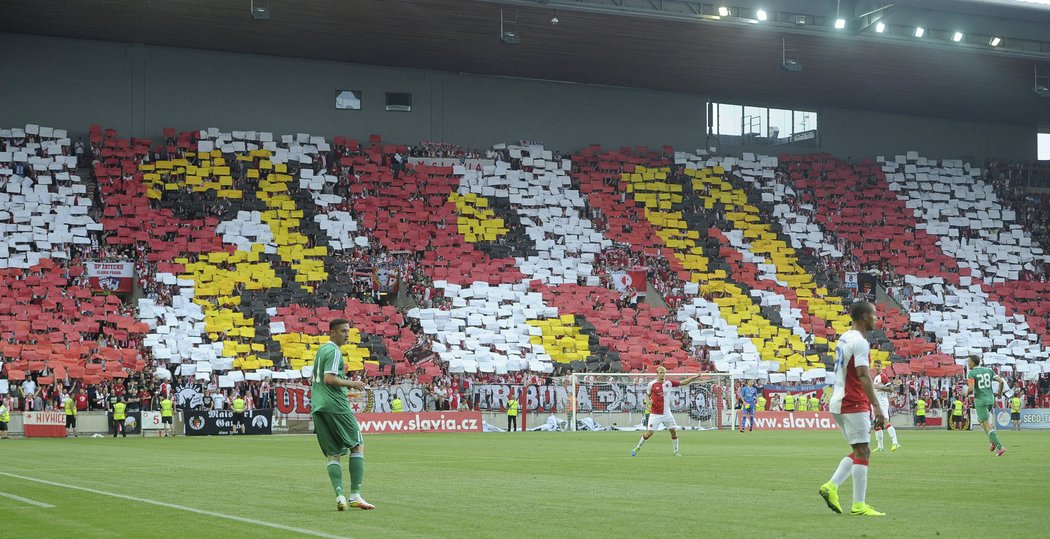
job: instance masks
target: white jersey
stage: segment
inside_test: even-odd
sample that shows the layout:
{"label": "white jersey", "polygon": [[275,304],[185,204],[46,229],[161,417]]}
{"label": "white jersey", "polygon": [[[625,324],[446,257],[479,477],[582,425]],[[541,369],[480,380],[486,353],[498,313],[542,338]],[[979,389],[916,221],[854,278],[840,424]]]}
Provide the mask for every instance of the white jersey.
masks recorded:
{"label": "white jersey", "polygon": [[890,378],[884,371],[874,377],[873,382],[875,386],[875,394],[884,413],[889,414],[889,402],[892,391],[888,390],[879,389],[879,385],[890,385]]}
{"label": "white jersey", "polygon": [[850,330],[841,335],[836,346],[835,382],[832,395],[829,403],[829,411],[838,414],[868,412],[870,404],[856,373],[856,367],[863,366],[868,367],[870,346],[862,333],[855,330]]}

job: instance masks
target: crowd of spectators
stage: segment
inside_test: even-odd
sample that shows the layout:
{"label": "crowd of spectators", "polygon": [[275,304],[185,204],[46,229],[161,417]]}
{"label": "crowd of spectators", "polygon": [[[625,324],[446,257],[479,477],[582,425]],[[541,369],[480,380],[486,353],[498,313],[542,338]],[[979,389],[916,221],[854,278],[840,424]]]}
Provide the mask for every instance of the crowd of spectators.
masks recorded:
{"label": "crowd of spectators", "polygon": [[481,157],[481,153],[475,149],[466,149],[461,146],[455,144],[444,142],[421,140],[419,143],[408,148],[408,156],[418,158],[453,158],[476,159]]}
{"label": "crowd of spectators", "polygon": [[[135,334],[117,342],[101,325],[97,334],[80,335],[82,339],[95,339],[100,345],[137,349],[149,365],[148,369],[88,386],[70,379],[37,386],[35,373],[22,383],[11,387],[12,409],[21,410],[59,409],[63,395],[87,392],[86,410],[106,410],[118,396],[127,399],[130,409],[157,409],[160,396],[175,396],[186,390],[188,407],[227,409],[234,395],[244,395],[252,408],[268,408],[274,403],[275,382],[265,380],[238,383],[235,387],[218,388],[217,376],[204,380],[181,378],[173,383],[154,375],[159,370],[170,372],[170,365],[154,360]],[[713,370],[707,346],[694,347],[675,322],[675,311],[684,297],[684,284],[665,256],[645,254],[628,248],[607,249],[596,257],[595,268],[603,286],[622,291],[620,308],[636,305],[640,291],[628,286],[621,290],[609,278],[615,272],[645,268],[649,280],[671,309],[665,317],[669,333],[708,370]],[[420,307],[450,307],[422,266],[422,252],[390,253],[370,237],[369,245],[345,250],[335,255],[361,279],[356,279],[348,295],[368,304],[381,301],[372,271],[378,267],[397,269],[403,291]],[[474,405],[471,387],[480,384],[552,384],[551,378],[529,373],[465,375],[445,374],[422,383],[418,372],[373,379],[373,385],[423,388],[434,410],[454,409]],[[134,260],[143,295],[162,303],[170,299],[170,289],[154,280],[157,265],[147,259],[151,248],[145,241],[127,245],[109,245],[102,234],[91,234],[91,244],[70,244],[66,275],[70,285],[86,286],[85,276],[68,272],[86,259]],[[1018,219],[1046,249],[1050,232],[1046,224],[1050,214],[1045,200],[1011,184],[1010,175],[999,172],[1014,166],[995,162],[984,178],[994,186],[1001,201],[1017,211]],[[933,408],[944,408],[959,392],[959,378],[933,379],[915,374],[897,378],[899,406],[910,406],[917,397],[927,399]],[[356,182],[354,167],[338,158],[360,154],[360,150],[338,148],[330,153],[320,152],[312,163],[302,164],[317,173],[333,173],[338,179],[333,189],[344,197],[343,205],[320,209],[350,211],[353,199],[371,195],[365,190],[353,193],[349,187]],[[818,271],[835,276],[851,271],[878,269],[899,298],[908,299],[912,293],[889,265],[861,267],[853,257],[830,258],[804,247],[803,252],[816,258]],[[422,141],[408,150],[408,156],[435,158],[477,158],[480,153],[451,144]],[[78,140],[74,148],[63,147],[63,154],[75,153],[81,166],[100,160],[101,143]],[[162,149],[136,156],[136,165],[158,159],[187,158],[185,151],[172,137]],[[228,201],[209,201],[183,187],[187,196],[210,216],[223,218],[233,209]],[[231,158],[232,189],[251,189],[253,181],[246,172],[252,167],[241,159]],[[815,195],[804,190],[784,200],[797,213],[815,217],[806,204],[815,202]],[[1034,406],[1045,392],[1035,381],[1012,381]],[[587,208],[587,216],[600,232],[607,228],[608,219],[600,210]],[[485,156],[519,165],[507,150],[490,150]],[[93,185],[91,195],[98,203],[91,209],[96,219],[106,197]],[[33,142],[31,136],[19,141],[0,140],[0,151]],[[15,162],[13,173],[35,178],[34,169]],[[829,233],[828,241],[847,254],[851,246]],[[120,315],[134,316],[134,307],[122,303],[118,308]],[[392,168],[401,166],[394,154],[383,158]],[[757,195],[751,183],[742,185],[749,195]],[[1022,277],[1046,279],[1046,271]],[[421,337],[420,347],[429,350],[428,337]],[[300,165],[290,162],[289,173],[296,174]],[[767,223],[774,220],[766,209],[761,210]],[[132,174],[125,174],[120,181],[134,181]],[[777,181],[783,181],[783,171],[777,171]],[[404,316],[406,328],[415,322]],[[186,255],[191,262],[198,258],[194,254]],[[0,174],[0,185],[7,179]]]}
{"label": "crowd of spectators", "polygon": [[[1024,182],[1018,179],[1034,172],[1050,179],[1050,165],[1040,164],[1018,164],[1007,161],[988,161],[981,180],[992,186],[1001,204],[1006,208],[1014,210],[1017,223],[1021,224],[1037,243],[1043,248],[1044,252],[1050,252],[1050,195],[1031,193]],[[1026,272],[1021,276],[1022,280],[1039,280],[1046,281],[1050,274],[1045,265],[1034,272]]]}

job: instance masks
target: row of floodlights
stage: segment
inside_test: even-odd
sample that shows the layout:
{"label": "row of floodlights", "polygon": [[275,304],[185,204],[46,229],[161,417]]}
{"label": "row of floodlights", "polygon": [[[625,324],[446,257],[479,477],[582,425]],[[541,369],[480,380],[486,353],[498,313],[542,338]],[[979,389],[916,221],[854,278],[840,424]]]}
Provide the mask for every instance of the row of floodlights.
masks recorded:
{"label": "row of floodlights", "polygon": [[[756,10],[756,18],[759,22],[768,20],[768,14],[763,8]],[[834,22],[834,28],[840,30],[845,29],[846,25],[846,20],[842,18],[836,18]],[[923,38],[926,33],[926,29],[918,25],[914,31],[913,35],[917,38]],[[729,17],[731,12],[728,7],[722,6],[718,8],[718,13],[720,17]],[[886,24],[878,21],[875,25],[875,32],[880,34],[885,32],[886,28]],[[999,46],[1002,41],[1000,37],[994,36],[989,39],[989,46],[995,47]],[[961,42],[964,37],[963,33],[958,31],[953,33],[952,38],[952,42]],[[798,20],[800,24],[804,24],[805,18],[801,16]]]}

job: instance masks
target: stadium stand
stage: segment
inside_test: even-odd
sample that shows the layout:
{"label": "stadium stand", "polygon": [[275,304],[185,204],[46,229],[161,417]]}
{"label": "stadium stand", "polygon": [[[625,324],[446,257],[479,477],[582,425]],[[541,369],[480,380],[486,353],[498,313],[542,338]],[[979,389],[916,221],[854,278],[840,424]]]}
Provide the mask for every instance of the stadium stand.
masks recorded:
{"label": "stadium stand", "polygon": [[3,277],[3,293],[0,302],[0,319],[4,328],[2,349],[4,378],[13,384],[28,379],[50,396],[49,386],[57,380],[78,379],[91,384],[128,376],[127,371],[142,371],[146,364],[138,348],[148,327],[135,320],[133,310],[114,296],[95,296],[81,261],[105,259],[110,253],[100,242],[101,225],[92,217],[93,201],[88,184],[81,177],[65,130],[29,124],[22,128],[0,130],[0,177],[3,181],[0,246],[0,271]]}
{"label": "stadium stand", "polygon": [[[789,159],[789,175],[796,189],[803,190],[805,199],[816,203],[819,220],[846,239],[864,264],[903,276],[903,282],[916,290],[910,319],[934,335],[942,353],[926,356],[925,362],[935,360],[952,372],[962,370],[955,362],[983,349],[995,349],[994,362],[1020,365],[1023,370],[1040,347],[1019,314],[1008,315],[1003,307],[988,299],[981,278],[991,269],[988,254],[979,257],[975,249],[964,249],[948,235],[953,228],[978,237],[986,219],[988,228],[1003,228],[1002,211],[982,182],[971,188],[978,171],[962,175],[963,163],[953,161],[944,166],[932,166],[928,159],[913,156],[898,156],[900,162],[865,162],[850,167],[829,157]],[[1015,237],[1012,230],[1008,240],[987,241],[967,240],[998,260],[1026,256],[1026,263],[1032,263],[1036,254],[1029,244],[1023,246],[1023,231]],[[923,203],[922,194],[908,195],[912,190],[919,191],[921,185],[939,200],[957,202],[941,206]],[[969,218],[955,216],[959,210],[941,211],[961,207],[960,201],[967,201],[966,210],[981,218],[979,227],[971,228]],[[911,208],[920,208],[924,211],[937,213],[937,223],[921,222]],[[936,174],[937,181],[920,182],[904,176],[919,173],[919,162],[922,166],[923,179]],[[934,352],[932,344],[916,343],[923,354]],[[858,210],[862,204],[873,217],[864,218]],[[942,248],[958,255],[962,261],[949,257]],[[891,200],[885,194],[889,192],[903,192]],[[887,169],[894,174],[892,183],[887,183]],[[888,257],[882,258],[878,253],[888,249]],[[1011,277],[1008,269],[1000,278]],[[957,181],[960,189],[952,189]]]}
{"label": "stadium stand", "polygon": [[[297,380],[309,374],[309,364],[325,332],[323,321],[337,316],[352,319],[351,341],[344,349],[351,369],[395,383],[424,384],[448,407],[454,379],[495,380],[578,371],[722,370],[792,384],[825,378],[837,336],[850,326],[844,308],[857,294],[842,282],[842,271],[878,270],[906,309],[879,305],[886,328],[873,334],[874,355],[908,386],[908,396],[941,396],[941,387],[962,372],[958,361],[977,351],[991,352],[990,362],[1014,378],[1046,370],[1047,308],[1041,304],[1047,256],[1028,225],[1035,213],[1017,196],[1004,206],[989,175],[960,161],[937,161],[911,154],[848,164],[826,154],[726,157],[661,150],[588,147],[564,159],[539,145],[498,144],[488,153],[496,160],[477,168],[404,163],[395,156],[462,150],[432,142],[425,151],[385,143],[375,134],[365,146],[352,139],[211,129],[183,132],[165,129],[160,147],[147,139],[121,139],[115,131],[90,127],[93,184],[80,180],[65,132],[31,127],[0,131],[0,164],[11,209],[5,212],[5,298],[0,307],[13,328],[4,334],[4,375],[13,382],[32,376],[40,385],[69,377],[111,392],[110,380],[136,374],[145,387],[172,376],[249,389],[262,401],[270,381]],[[135,260],[142,295],[133,309],[111,296],[93,296],[79,268],[79,260],[109,253]],[[14,321],[15,309],[34,312],[29,322]],[[52,329],[69,327],[79,343]],[[657,293],[648,298],[642,274]]]}

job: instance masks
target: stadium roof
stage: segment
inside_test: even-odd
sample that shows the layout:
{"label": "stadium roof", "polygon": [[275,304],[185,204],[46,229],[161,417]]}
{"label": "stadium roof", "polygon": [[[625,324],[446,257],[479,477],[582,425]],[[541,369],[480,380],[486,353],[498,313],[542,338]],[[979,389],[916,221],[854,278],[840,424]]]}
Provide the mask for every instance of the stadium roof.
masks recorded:
{"label": "stadium roof", "polygon": [[[1050,73],[1050,49],[1019,57],[994,48],[952,47],[950,43],[931,46],[869,35],[757,24],[730,24],[720,21],[616,13],[609,9],[589,9],[587,0],[496,2],[441,0],[255,0],[269,8],[270,20],[254,20],[249,13],[250,1],[216,2],[209,0],[104,0],[88,2],[72,0],[6,0],[0,10],[0,31],[242,52],[482,74],[644,88],[707,95],[715,101],[796,108],[832,107],[1050,126],[1050,100],[1033,92],[1035,72]],[[911,10],[946,27],[956,14],[963,25],[978,26],[984,16],[999,25],[1016,25],[1020,32],[1050,34],[1050,11],[1025,9],[1001,0],[974,2],[926,2],[930,5],[966,5],[964,12]],[[788,72],[779,66],[784,42],[805,68],[799,73]],[[521,36],[521,44],[504,46],[499,39],[501,9],[510,29]],[[893,22],[907,18],[907,5],[893,14]],[[808,6],[831,5],[835,2],[808,2]],[[550,24],[555,9],[560,24]],[[850,8],[859,11],[863,6],[849,2]]]}

